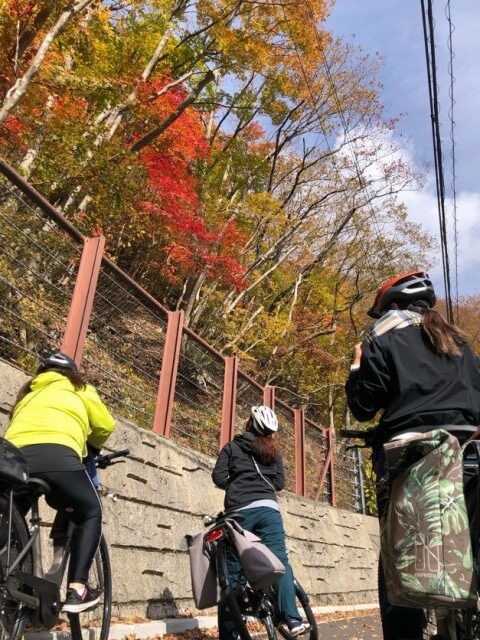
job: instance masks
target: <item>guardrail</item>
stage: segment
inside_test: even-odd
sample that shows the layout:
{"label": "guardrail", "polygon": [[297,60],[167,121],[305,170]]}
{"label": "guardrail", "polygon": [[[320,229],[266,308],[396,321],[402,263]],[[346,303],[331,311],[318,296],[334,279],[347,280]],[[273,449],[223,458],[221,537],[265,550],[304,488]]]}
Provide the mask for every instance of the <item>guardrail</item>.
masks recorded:
{"label": "guardrail", "polygon": [[213,455],[241,429],[252,405],[265,404],[276,409],[280,424],[279,435],[287,473],[287,488],[299,495],[355,510],[360,506],[358,466],[352,456],[335,455],[336,444],[333,433],[307,418],[303,409],[291,407],[275,397],[275,387],[261,385],[240,369],[237,357],[223,355],[184,325],[183,311],[169,311],[114,263],[104,255],[104,236],[86,238],[56,209],[9,165],[0,158],[0,311],[2,318],[0,333],[0,357],[29,370],[34,369],[39,349],[59,346],[80,364],[91,382],[97,386],[114,412],[139,425],[208,455]]}

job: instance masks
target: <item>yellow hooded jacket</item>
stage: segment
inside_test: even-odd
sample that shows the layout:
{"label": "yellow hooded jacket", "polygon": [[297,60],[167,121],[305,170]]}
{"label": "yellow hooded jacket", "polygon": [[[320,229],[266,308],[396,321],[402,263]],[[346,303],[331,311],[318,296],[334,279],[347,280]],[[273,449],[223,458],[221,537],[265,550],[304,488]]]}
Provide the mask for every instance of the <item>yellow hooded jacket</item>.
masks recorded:
{"label": "yellow hooded jacket", "polygon": [[86,443],[98,448],[107,440],[115,426],[115,421],[93,387],[87,384],[83,389],[76,391],[67,377],[57,372],[47,371],[36,376],[31,383],[31,390],[16,406],[9,426],[4,437],[18,448],[36,444],[57,444],[72,448],[81,459],[87,455]]}

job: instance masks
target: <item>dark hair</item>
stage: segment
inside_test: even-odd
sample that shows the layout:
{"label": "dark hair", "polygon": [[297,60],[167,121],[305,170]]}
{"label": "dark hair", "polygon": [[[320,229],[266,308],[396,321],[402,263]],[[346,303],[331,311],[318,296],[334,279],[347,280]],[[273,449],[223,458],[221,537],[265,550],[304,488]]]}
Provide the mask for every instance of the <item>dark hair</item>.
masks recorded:
{"label": "dark hair", "polygon": [[255,437],[251,443],[253,457],[260,463],[266,465],[271,465],[277,461],[281,454],[279,444],[274,435],[260,435],[255,432],[252,425],[253,420],[250,415],[246,423],[245,432],[254,433]]}
{"label": "dark hair", "polygon": [[85,387],[86,383],[82,375],[78,372],[70,371],[58,368],[50,368],[27,381],[20,389],[17,395],[15,403],[10,412],[10,419],[12,417],[16,407],[26,395],[32,391],[31,386],[32,382],[40,375],[46,372],[50,372],[52,371],[60,374],[68,378],[75,390],[78,391]]}
{"label": "dark hair", "polygon": [[454,325],[449,323],[439,312],[433,309],[428,309],[422,313],[422,328],[435,350],[441,354],[450,357],[461,356],[461,345],[466,342],[466,337],[463,331]]}
{"label": "dark hair", "polygon": [[461,355],[461,347],[466,341],[466,336],[463,331],[454,325],[449,323],[438,311],[429,307],[425,301],[418,301],[408,306],[408,309],[422,313],[422,320],[421,327],[433,348],[437,353],[449,357],[457,357]]}

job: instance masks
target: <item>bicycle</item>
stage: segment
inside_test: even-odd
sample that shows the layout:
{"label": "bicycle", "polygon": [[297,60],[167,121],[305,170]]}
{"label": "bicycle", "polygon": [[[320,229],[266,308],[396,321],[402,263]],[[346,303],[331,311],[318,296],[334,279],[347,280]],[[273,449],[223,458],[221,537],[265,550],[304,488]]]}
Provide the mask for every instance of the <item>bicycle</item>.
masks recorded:
{"label": "bicycle", "polygon": [[[477,608],[469,609],[450,610],[442,609],[424,609],[425,620],[424,635],[424,640],[480,640],[480,611],[477,604]],[[480,451],[477,445],[474,456],[466,455],[463,462],[464,476],[464,484],[471,498],[469,511],[470,529],[474,559],[474,567],[477,577],[477,584],[480,588],[480,518],[477,513],[476,505],[480,505]],[[340,431],[341,436],[350,440],[362,440],[364,444],[355,444],[347,446],[347,449],[356,448],[370,448],[374,446],[376,428],[364,430],[356,430],[348,429]],[[470,428],[466,426],[458,427],[449,426],[448,431],[458,437],[460,441],[464,441],[477,430],[474,426]],[[379,566],[379,582],[381,568]],[[474,482],[467,483],[468,480]]]}
{"label": "bicycle", "polygon": [[[204,520],[205,526],[211,527],[205,535],[205,540],[210,557],[215,564],[218,581],[221,592],[221,600],[226,602],[229,608],[235,628],[242,640],[254,640],[259,639],[276,640],[278,632],[286,640],[293,640],[293,636],[289,632],[281,617],[274,588],[270,587],[266,589],[254,589],[244,580],[241,585],[234,586],[230,579],[227,561],[227,549],[234,550],[229,537],[229,532],[225,525],[225,514],[221,513],[216,516],[207,516]],[[310,605],[308,596],[297,580],[294,579],[297,607],[302,615],[310,624],[310,630],[297,637],[307,640],[318,640],[318,631],[314,615]]]}
{"label": "bicycle", "polygon": [[[18,640],[27,625],[49,631],[59,623],[62,609],[61,592],[69,557],[70,540],[75,525],[69,522],[63,539],[53,547],[53,560],[49,569],[44,572],[40,536],[42,523],[39,513],[39,499],[50,494],[50,488],[46,481],[30,476],[28,486],[21,490],[5,487],[0,495],[0,640]],[[82,629],[90,630],[94,626],[101,630],[96,640],[108,640],[112,601],[112,577],[107,543],[102,536],[88,579],[89,584],[101,592],[100,602],[94,608],[81,613],[67,613],[72,640],[83,640]],[[115,459],[129,455],[129,450],[124,450],[95,456],[96,467],[103,469],[120,461]],[[20,493],[28,495],[32,502],[30,513],[30,527],[15,505],[15,496]]]}

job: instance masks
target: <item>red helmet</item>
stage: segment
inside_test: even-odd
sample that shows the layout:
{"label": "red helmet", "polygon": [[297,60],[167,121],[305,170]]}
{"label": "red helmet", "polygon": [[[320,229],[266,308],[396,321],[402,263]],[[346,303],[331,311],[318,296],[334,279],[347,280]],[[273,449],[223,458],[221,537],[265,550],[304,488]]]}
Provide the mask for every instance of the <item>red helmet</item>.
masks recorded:
{"label": "red helmet", "polygon": [[426,271],[420,270],[400,274],[390,279],[381,285],[378,289],[374,303],[367,314],[373,318],[380,318],[393,302],[402,303],[411,303],[418,300],[422,300],[428,303],[430,308],[434,306],[436,302],[436,298],[433,285]]}

